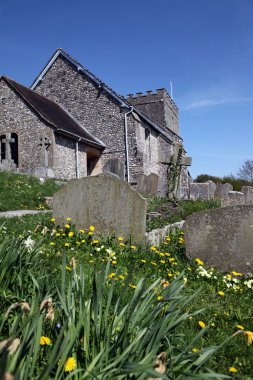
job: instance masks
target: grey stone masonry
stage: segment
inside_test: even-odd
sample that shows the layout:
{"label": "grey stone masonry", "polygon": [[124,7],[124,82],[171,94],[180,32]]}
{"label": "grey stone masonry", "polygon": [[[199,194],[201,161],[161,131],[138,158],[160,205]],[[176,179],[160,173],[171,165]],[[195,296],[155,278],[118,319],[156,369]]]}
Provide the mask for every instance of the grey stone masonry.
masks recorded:
{"label": "grey stone masonry", "polygon": [[134,242],[140,242],[145,238],[146,216],[146,201],[126,182],[113,175],[107,174],[102,174],[97,176],[84,178],[70,181],[61,189],[55,194],[53,202],[53,214],[57,223],[62,224],[66,221],[66,217],[70,217],[77,228],[87,228],[91,225],[95,226],[97,232],[110,234],[114,233],[118,236],[123,236],[126,240],[130,235]]}
{"label": "grey stone masonry", "polygon": [[241,190],[243,193],[245,197],[245,204],[252,205],[253,205],[253,187],[247,186],[243,186]]}
{"label": "grey stone masonry", "polygon": [[183,228],[184,229],[186,248],[186,256],[192,259],[197,258],[202,260],[207,267],[216,267],[219,271],[228,272],[235,271],[240,272],[246,275],[253,273],[253,205],[242,205],[240,206],[234,206],[194,213],[187,218]]}
{"label": "grey stone masonry", "polygon": [[[127,115],[127,132],[125,126],[125,114],[129,113],[129,109],[125,108],[103,89],[103,85],[99,86],[84,72],[71,63],[66,57],[60,54],[43,77],[41,81],[36,84],[35,91],[62,105],[90,132],[103,141],[106,147],[101,157],[102,171],[111,172],[118,175],[123,179],[127,179],[136,187],[139,177],[153,174],[158,176],[157,194],[165,196],[167,188],[167,173],[163,162],[169,162],[173,149],[172,145],[173,139],[180,139],[172,131],[178,131],[178,109],[168,95],[165,90],[158,90],[156,95],[161,101],[156,103],[158,115],[161,105],[164,111],[162,128],[170,137],[171,141],[167,139],[134,112]],[[128,152],[129,178],[127,178],[126,159],[126,148]],[[127,148],[126,145],[126,132],[127,134]]]}
{"label": "grey stone masonry", "polygon": [[127,99],[130,103],[141,111],[145,114],[152,120],[156,122],[166,131],[169,129],[176,133],[178,135],[180,134],[179,130],[178,113],[178,109],[168,93],[167,93],[166,89],[162,88],[157,90],[153,93],[152,91],[148,91],[144,94],[142,93],[138,93],[135,95],[130,94]]}

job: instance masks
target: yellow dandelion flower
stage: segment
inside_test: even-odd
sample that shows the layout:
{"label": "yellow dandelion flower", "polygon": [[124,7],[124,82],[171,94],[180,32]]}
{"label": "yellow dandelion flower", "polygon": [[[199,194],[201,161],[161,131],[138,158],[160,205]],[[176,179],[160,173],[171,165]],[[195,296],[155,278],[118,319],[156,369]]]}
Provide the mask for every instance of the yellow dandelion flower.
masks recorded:
{"label": "yellow dandelion flower", "polygon": [[202,321],[198,321],[198,325],[202,328],[206,327],[206,324]]}
{"label": "yellow dandelion flower", "polygon": [[116,262],[118,261],[114,260],[113,259],[112,264],[116,265],[118,263]]}
{"label": "yellow dandelion flower", "polygon": [[118,241],[123,241],[125,239],[123,237],[119,236],[118,239]]}
{"label": "yellow dandelion flower", "polygon": [[130,284],[129,286],[134,289],[138,288],[137,287],[136,285]]}
{"label": "yellow dandelion flower", "polygon": [[119,242],[119,246],[124,247],[125,245],[125,244],[121,242],[120,244]]}
{"label": "yellow dandelion flower", "polygon": [[93,232],[95,229],[95,228],[92,224],[89,228],[89,230]]}
{"label": "yellow dandelion flower", "polygon": [[88,235],[92,236],[90,235],[93,235],[93,233],[94,232],[90,231],[89,230]]}
{"label": "yellow dandelion flower", "polygon": [[191,271],[193,270],[189,267],[187,267],[188,272],[189,271]]}
{"label": "yellow dandelion flower", "polygon": [[80,233],[84,233],[85,231],[82,229],[79,230]]}
{"label": "yellow dandelion flower", "polygon": [[68,234],[69,237],[72,237],[74,234],[74,232],[70,231]]}
{"label": "yellow dandelion flower", "polygon": [[244,326],[237,324],[239,325],[236,325],[237,328],[241,330],[244,330]]}
{"label": "yellow dandelion flower", "polygon": [[87,242],[83,239],[83,240],[80,241],[83,243]]}
{"label": "yellow dandelion flower", "polygon": [[119,279],[125,280],[123,279],[126,278],[122,275],[119,275]]}
{"label": "yellow dandelion flower", "polygon": [[76,369],[77,365],[76,359],[73,357],[69,357],[66,361],[64,367],[64,371],[66,372],[70,372]]}
{"label": "yellow dandelion flower", "polygon": [[56,233],[56,237],[59,237],[60,235],[60,233]]}
{"label": "yellow dandelion flower", "polygon": [[229,370],[229,372],[233,373],[237,373],[238,372],[236,368],[234,367],[230,367]]}
{"label": "yellow dandelion flower", "polygon": [[193,348],[192,351],[194,353],[198,352],[200,350],[196,348]]}
{"label": "yellow dandelion flower", "polygon": [[50,245],[53,246],[56,244],[54,242],[50,242]]}
{"label": "yellow dandelion flower", "polygon": [[170,253],[166,252],[165,251],[165,256],[169,257],[170,255]]}
{"label": "yellow dandelion flower", "polygon": [[159,301],[163,299],[163,297],[162,296],[158,296],[157,299]]}
{"label": "yellow dandelion flower", "polygon": [[218,291],[218,295],[222,297],[224,297],[225,293],[222,291]]}
{"label": "yellow dandelion flower", "polygon": [[171,240],[170,236],[166,236],[166,241],[170,241]]}
{"label": "yellow dandelion flower", "polygon": [[204,265],[203,261],[198,258],[195,259],[195,260],[198,265]]}
{"label": "yellow dandelion flower", "polygon": [[51,222],[55,222],[55,218],[51,218]]}
{"label": "yellow dandelion flower", "polygon": [[71,245],[68,243],[63,244],[66,246],[64,247],[69,247]]}
{"label": "yellow dandelion flower", "polygon": [[229,279],[231,279],[232,278],[231,274],[228,274],[225,276]]}
{"label": "yellow dandelion flower", "polygon": [[169,258],[170,263],[171,262],[175,261],[175,258]]}
{"label": "yellow dandelion flower", "polygon": [[151,246],[151,248],[149,248],[153,251],[156,251],[157,250],[156,246]]}
{"label": "yellow dandelion flower", "polygon": [[66,270],[71,271],[71,268],[67,266],[66,265]]}
{"label": "yellow dandelion flower", "polygon": [[152,261],[151,260],[151,264],[155,266],[157,265],[157,263]]}
{"label": "yellow dandelion flower", "polygon": [[168,277],[173,277],[173,274],[172,273],[168,273]]}
{"label": "yellow dandelion flower", "polygon": [[143,263],[146,263],[146,260],[143,259],[139,260]]}
{"label": "yellow dandelion flower", "polygon": [[165,253],[161,252],[160,251],[160,256],[163,257],[165,257]]}
{"label": "yellow dandelion flower", "polygon": [[116,276],[116,274],[112,272],[112,274],[111,272],[108,276],[109,279],[111,279]]}
{"label": "yellow dandelion flower", "polygon": [[165,264],[165,260],[160,260],[160,263]]}
{"label": "yellow dandelion flower", "polygon": [[232,271],[232,274],[235,276],[242,276],[242,273],[236,272],[237,271]]}
{"label": "yellow dandelion flower", "polygon": [[253,332],[249,331],[246,331],[243,333],[247,340],[247,345],[251,345],[253,342]]}
{"label": "yellow dandelion flower", "polygon": [[132,245],[129,247],[133,250],[136,250],[137,247],[133,245]]}
{"label": "yellow dandelion flower", "polygon": [[93,240],[93,244],[98,244],[99,242],[99,240]]}
{"label": "yellow dandelion flower", "polygon": [[67,216],[66,221],[71,221],[72,220],[69,216],[68,218]]}
{"label": "yellow dandelion flower", "polygon": [[40,339],[40,345],[50,345],[52,344],[51,339],[45,336],[41,336]]}
{"label": "yellow dandelion flower", "polygon": [[68,230],[70,227],[70,225],[69,224],[65,224],[65,226]]}

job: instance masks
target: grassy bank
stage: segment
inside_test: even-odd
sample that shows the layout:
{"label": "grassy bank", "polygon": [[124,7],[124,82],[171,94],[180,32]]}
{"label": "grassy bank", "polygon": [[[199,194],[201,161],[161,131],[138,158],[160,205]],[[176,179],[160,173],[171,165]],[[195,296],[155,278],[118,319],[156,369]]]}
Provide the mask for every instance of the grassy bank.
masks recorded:
{"label": "grassy bank", "polygon": [[[86,359],[85,344],[96,348],[96,354],[101,356],[102,367],[98,366],[97,378],[108,378],[100,373],[106,366],[104,360],[113,364],[124,346],[117,340],[123,324],[130,328],[123,333],[137,343],[131,357],[126,355],[126,360],[119,360],[124,371],[130,371],[131,375],[115,373],[116,379],[147,378],[147,373],[143,378],[137,369],[145,372],[145,368],[136,366],[130,370],[129,362],[140,363],[143,359],[149,370],[156,352],[167,351],[167,376],[172,379],[223,378],[207,375],[206,365],[218,373],[238,379],[251,380],[253,371],[251,335],[244,332],[253,330],[253,308],[251,304],[253,281],[243,279],[236,269],[231,273],[219,273],[214,270],[207,270],[200,260],[192,262],[187,261],[184,254],[184,237],[180,231],[170,235],[160,247],[150,246],[138,246],[126,241],[123,237],[98,237],[92,227],[88,231],[80,230],[76,231],[70,220],[66,220],[65,226],[56,227],[53,221],[44,221],[32,231],[26,231],[18,245],[23,253],[20,261],[20,253],[17,253],[16,272],[11,264],[8,270],[16,274],[11,276],[3,268],[3,261],[1,261],[1,305],[4,312],[12,305],[21,300],[28,302],[32,310],[36,309],[34,302],[38,304],[50,295],[53,299],[55,320],[50,322],[44,321],[45,315],[36,314],[37,322],[31,316],[30,327],[34,333],[29,350],[32,361],[34,349],[37,355],[34,361],[34,378],[48,366],[48,362],[52,360],[50,376],[65,376],[64,366],[58,369],[58,361],[66,362],[67,357],[74,357],[79,378],[91,364],[96,355]],[[159,339],[150,351],[141,343],[148,333],[140,320],[146,321],[158,307],[160,311],[156,325],[161,327],[164,316],[171,310],[171,319],[167,320]],[[84,325],[78,326],[79,315],[87,312],[86,306],[90,304],[99,314],[98,320],[90,320],[90,327],[101,326],[99,340],[83,343]],[[2,341],[12,331],[18,318],[24,319],[18,310],[10,313],[0,332]],[[109,323],[123,313],[125,306],[135,320],[120,319],[121,323],[115,327],[114,335],[110,335],[105,324],[105,318]],[[112,350],[114,357],[108,356],[106,360],[100,352],[105,335],[108,343],[117,342]],[[10,258],[15,256],[13,246],[5,241],[7,232],[2,230],[0,252],[8,251],[8,247],[12,247]],[[40,346],[38,341],[41,336],[47,336],[53,345]],[[15,333],[21,339],[29,340],[29,335],[24,338],[21,327]],[[135,299],[141,309],[128,309]],[[100,301],[95,301],[98,291],[104,302],[99,310]],[[217,346],[221,345],[234,334],[236,335],[216,352]],[[63,326],[62,335],[57,331],[57,323]],[[144,318],[143,302],[149,306]],[[120,298],[120,306],[115,318],[114,312]],[[144,356],[137,356],[141,346]],[[27,359],[23,371],[28,371]],[[142,333],[142,337],[136,334],[139,328]],[[72,322],[74,330],[68,331]],[[70,340],[63,340],[70,333]],[[100,273],[103,264],[107,268]],[[113,367],[115,371],[119,367],[116,363]],[[60,353],[60,358],[55,354],[58,349]],[[107,311],[108,297],[110,306]],[[86,374],[84,378],[93,378]],[[210,358],[207,364],[204,359]],[[127,346],[131,343],[126,339]],[[213,350],[213,356],[208,357]],[[150,353],[152,360],[148,359]]]}
{"label": "grassy bank", "polygon": [[24,175],[8,172],[0,172],[0,211],[16,210],[29,209],[46,209],[47,207],[44,200],[44,197],[50,197],[60,188],[53,179],[48,179],[44,182],[40,182],[38,178],[32,176]]}

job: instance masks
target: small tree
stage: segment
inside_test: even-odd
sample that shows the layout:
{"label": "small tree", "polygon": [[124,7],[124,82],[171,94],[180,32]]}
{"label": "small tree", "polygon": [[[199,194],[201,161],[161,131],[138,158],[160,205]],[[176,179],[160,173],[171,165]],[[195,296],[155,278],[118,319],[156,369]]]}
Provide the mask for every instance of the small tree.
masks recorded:
{"label": "small tree", "polygon": [[253,160],[248,159],[248,160],[245,161],[242,166],[239,170],[237,175],[238,175],[239,178],[244,179],[248,181],[253,182]]}

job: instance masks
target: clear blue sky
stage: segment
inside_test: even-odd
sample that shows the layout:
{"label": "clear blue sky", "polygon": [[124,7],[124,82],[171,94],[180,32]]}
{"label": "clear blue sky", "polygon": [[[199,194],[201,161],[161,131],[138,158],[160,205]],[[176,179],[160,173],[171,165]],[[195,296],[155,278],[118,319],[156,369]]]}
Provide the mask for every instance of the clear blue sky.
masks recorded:
{"label": "clear blue sky", "polygon": [[57,48],[61,47],[122,95],[164,87],[169,90],[169,81],[173,80],[173,91],[174,99],[180,110],[180,127],[186,150],[194,159],[190,171],[193,177],[203,173],[221,176],[232,173],[236,174],[245,159],[253,157],[253,0],[130,0],[126,1],[106,0],[74,0],[70,1],[48,0],[40,1],[22,0],[0,0],[0,74],[4,74],[28,86]]}

